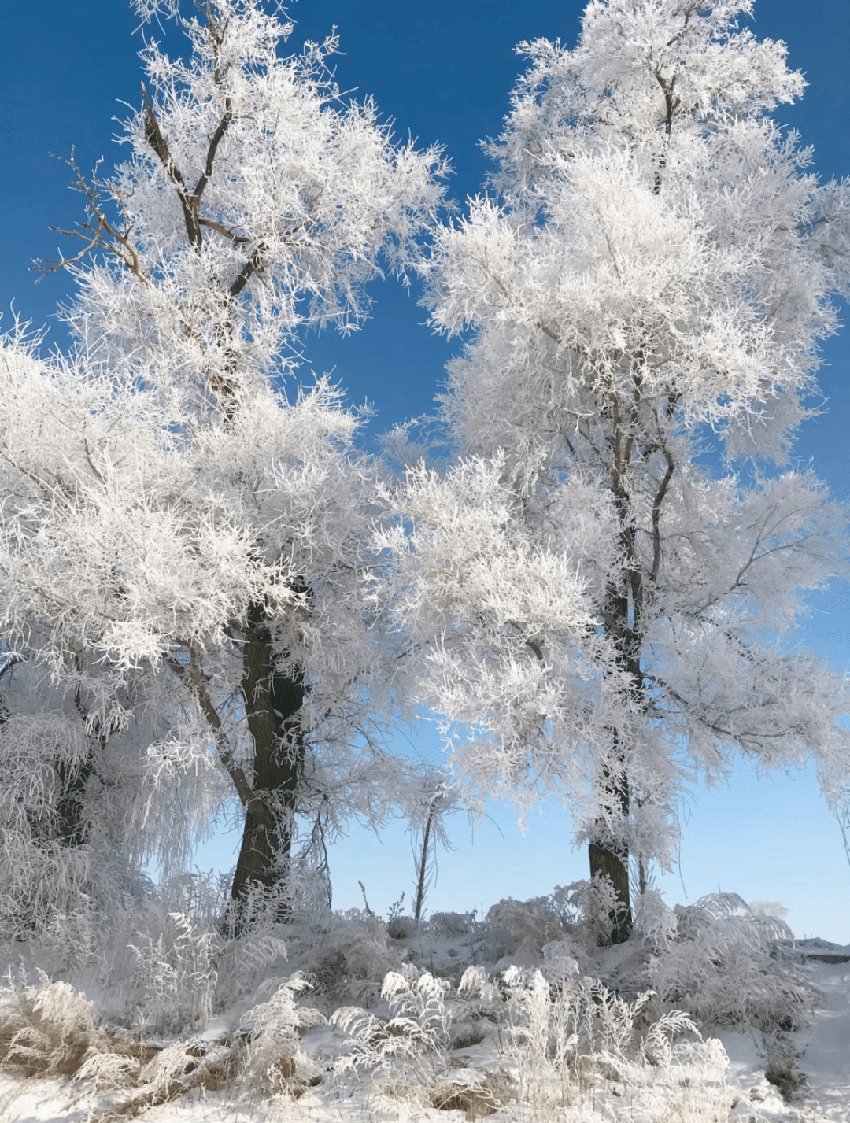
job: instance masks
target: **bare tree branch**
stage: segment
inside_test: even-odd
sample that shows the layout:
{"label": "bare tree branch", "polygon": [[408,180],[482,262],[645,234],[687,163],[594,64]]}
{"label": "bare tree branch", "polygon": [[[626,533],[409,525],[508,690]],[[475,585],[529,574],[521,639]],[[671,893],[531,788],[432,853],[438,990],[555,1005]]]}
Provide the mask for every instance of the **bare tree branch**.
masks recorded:
{"label": "bare tree branch", "polygon": [[256,818],[262,828],[273,831],[277,825],[274,815],[265,802],[251,787],[243,770],[237,763],[230,749],[220,717],[210,697],[208,688],[201,673],[193,646],[189,645],[190,660],[188,668],[172,655],[165,656],[168,666],[188,687],[213,733],[219,757],[232,780],[243,807]]}

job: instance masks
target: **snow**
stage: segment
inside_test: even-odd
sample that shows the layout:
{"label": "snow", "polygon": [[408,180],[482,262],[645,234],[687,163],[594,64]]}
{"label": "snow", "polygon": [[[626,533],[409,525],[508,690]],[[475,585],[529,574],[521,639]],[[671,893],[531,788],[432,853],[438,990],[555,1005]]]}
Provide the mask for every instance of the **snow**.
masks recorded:
{"label": "snow", "polygon": [[850,975],[847,968],[828,964],[813,963],[810,968],[821,995],[821,1004],[809,1028],[802,1032],[800,1041],[801,1067],[807,1076],[813,1095],[829,1118],[850,1119]]}
{"label": "snow", "polygon": [[[806,1081],[792,1107],[784,1105],[778,1090],[765,1079],[765,1056],[753,1034],[719,1030],[718,1034],[730,1059],[730,1077],[746,1093],[729,1118],[745,1120],[753,1116],[779,1120],[850,1121],[850,974],[839,965],[814,961],[807,968],[818,993],[818,1003],[808,1026],[795,1035],[794,1047],[799,1057],[799,1070]],[[797,942],[815,950],[828,950],[840,947],[826,941],[814,939]]]}
{"label": "snow", "polygon": [[[485,1027],[484,1040],[469,1045],[461,1032],[445,1062],[420,1060],[397,1069],[395,1080],[377,1079],[376,1070],[346,1069],[338,1063],[358,1045],[338,1024],[311,1025],[299,1036],[292,1059],[286,1054],[276,1063],[299,1075],[294,1082],[283,1081],[277,1091],[262,1088],[262,1081],[237,1077],[218,1087],[190,1090],[158,1104],[142,1104],[139,1088],[97,1093],[87,1078],[22,1078],[0,1068],[0,1123],[102,1123],[132,1097],[139,1107],[111,1118],[143,1116],[152,1123],[232,1123],[239,1121],[310,1120],[319,1123],[373,1123],[385,1120],[459,1120],[463,1113],[439,1111],[431,1103],[435,1088],[454,1104],[458,1093],[494,1094],[499,1105],[492,1115],[493,1123],[518,1119],[585,1123],[596,1119],[634,1123],[656,1123],[661,1119],[691,1123],[844,1123],[850,1122],[850,972],[845,965],[810,958],[819,952],[837,954],[847,947],[811,939],[789,949],[817,994],[806,1024],[795,1033],[770,1035],[713,1026],[701,1026],[708,1046],[697,1053],[683,1054],[668,1065],[643,1070],[610,1057],[563,1108],[545,1114],[543,1101],[534,1101],[534,1073],[510,1041],[510,1029]],[[224,1055],[223,1040],[230,1040],[244,1013],[244,1001],[218,1013],[187,1040],[170,1046],[176,1056],[195,1044]],[[433,959],[457,976],[459,955],[471,951],[475,941],[459,933],[432,931],[419,941]],[[765,1074],[780,1044],[790,1067],[801,1074],[800,1086],[787,1102]],[[628,975],[629,965],[645,960],[643,949],[622,947],[598,953],[598,964],[608,974]],[[370,1013],[390,1017],[392,996],[385,985],[385,997]],[[522,1086],[530,1098],[521,1104],[516,1091]],[[426,1067],[431,1080],[426,1087],[422,1077]]]}

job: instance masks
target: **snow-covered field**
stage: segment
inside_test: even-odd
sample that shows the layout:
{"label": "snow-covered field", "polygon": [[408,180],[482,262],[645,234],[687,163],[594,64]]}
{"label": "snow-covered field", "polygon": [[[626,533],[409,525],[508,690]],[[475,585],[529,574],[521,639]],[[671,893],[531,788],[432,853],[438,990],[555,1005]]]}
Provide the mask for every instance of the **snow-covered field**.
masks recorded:
{"label": "snow-covered field", "polygon": [[[798,1056],[797,1067],[804,1082],[788,1104],[784,1103],[778,1089],[765,1079],[765,1052],[755,1035],[721,1029],[718,1034],[729,1058],[728,1078],[730,1087],[740,1088],[740,1099],[729,1115],[731,1119],[760,1118],[790,1120],[850,1120],[850,962],[826,963],[812,960],[805,968],[815,989],[817,1006],[809,1015],[809,1024],[794,1035],[793,1046]],[[850,948],[842,948],[846,954],[850,954]]]}
{"label": "snow-covered field", "polygon": [[[567,914],[563,891],[529,902],[502,901],[483,922],[462,914],[437,914],[420,926],[405,916],[385,922],[364,912],[326,917],[323,925],[266,925],[240,941],[224,941],[209,925],[170,918],[173,927],[123,959],[118,952],[61,963],[56,943],[2,948],[10,968],[0,1001],[0,1123],[96,1123],[141,1117],[154,1121],[316,1120],[367,1121],[461,1118],[576,1123],[598,1119],[647,1123],[850,1120],[850,946],[790,940],[782,922],[751,910],[739,897],[719,894],[675,913],[658,901],[630,944],[597,948],[597,932],[577,914]],[[51,972],[38,971],[38,954]]]}

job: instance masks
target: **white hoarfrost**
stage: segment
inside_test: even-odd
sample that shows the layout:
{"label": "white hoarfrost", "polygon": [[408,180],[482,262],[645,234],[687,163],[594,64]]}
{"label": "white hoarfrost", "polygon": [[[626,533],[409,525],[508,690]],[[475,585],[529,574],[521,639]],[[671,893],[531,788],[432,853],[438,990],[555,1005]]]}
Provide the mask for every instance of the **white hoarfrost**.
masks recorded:
{"label": "white hoarfrost", "polygon": [[[63,311],[76,340],[70,355],[42,357],[21,330],[4,339],[0,348],[0,609],[7,645],[77,698],[80,722],[106,740],[140,716],[154,728],[148,762],[160,784],[182,770],[209,777],[211,753],[261,832],[275,824],[276,840],[248,880],[271,881],[276,846],[290,846],[293,811],[322,812],[332,822],[352,808],[377,818],[394,792],[374,786],[375,757],[357,750],[371,741],[370,713],[381,709],[379,661],[364,584],[374,557],[369,540],[380,470],[353,446],[358,420],[328,381],[296,382],[297,332],[306,325],[356,326],[369,308],[364,285],[384,272],[406,270],[441,198],[442,156],[395,143],[372,103],[344,100],[326,66],[336,38],[286,58],[280,50],[293,25],[253,0],[220,0],[183,19],[174,5],[140,4],[140,15],[174,15],[190,43],[186,57],[169,58],[152,39],[141,52],[146,75],[138,109],[124,124],[125,159],[112,175],[87,177],[71,163],[88,207],[61,262],[76,278],[78,294]],[[73,738],[54,749],[60,801],[81,771]],[[287,752],[294,755],[285,796],[267,776]],[[227,790],[219,788],[187,803],[205,819]],[[95,767],[86,763],[76,805],[83,810]],[[266,779],[253,752],[264,720]]]}
{"label": "white hoarfrost", "polygon": [[805,612],[805,593],[846,572],[845,516],[813,474],[792,469],[789,454],[797,427],[817,406],[818,343],[837,328],[832,296],[850,288],[850,196],[846,184],[822,184],[809,168],[812,153],[769,115],[778,104],[800,97],[804,79],[786,68],[784,44],[758,40],[737,21],[751,12],[749,2],[705,4],[675,0],[592,0],[575,49],[541,40],[520,45],[528,62],[501,137],[486,146],[495,163],[490,195],[470,200],[468,216],[440,229],[428,273],[432,323],[438,331],[468,336],[462,355],[451,363],[441,416],[457,459],[442,473],[412,466],[393,500],[405,530],[379,540],[396,558],[395,613],[420,660],[415,696],[445,720],[460,764],[482,789],[534,798],[542,787],[571,800],[580,837],[596,844],[623,873],[629,855],[669,863],[675,847],[676,794],[693,769],[721,773],[733,750],[743,750],[771,768],[815,757],[828,799],[837,800],[847,773],[848,735],[836,718],[848,708],[845,683],[812,656],[783,647],[782,636]]}

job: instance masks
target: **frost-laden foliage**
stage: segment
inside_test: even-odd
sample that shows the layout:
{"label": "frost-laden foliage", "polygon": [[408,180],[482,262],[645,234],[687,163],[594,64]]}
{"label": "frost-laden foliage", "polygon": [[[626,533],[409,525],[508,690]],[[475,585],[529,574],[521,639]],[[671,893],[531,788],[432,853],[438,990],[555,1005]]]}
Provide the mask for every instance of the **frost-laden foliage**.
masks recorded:
{"label": "frost-laden foliage", "polygon": [[[345,100],[327,68],[336,37],[286,57],[281,49],[293,30],[280,11],[257,0],[219,0],[182,16],[179,3],[138,5],[141,16],[172,16],[189,41],[186,54],[170,59],[152,38],[140,53],[146,76],[138,106],[123,123],[125,157],[112,174],[87,175],[70,162],[87,209],[57,267],[71,269],[78,292],[62,312],[76,340],[68,355],[39,356],[37,342],[17,330],[0,343],[0,607],[0,627],[20,654],[76,695],[88,729],[107,741],[123,731],[133,732],[150,786],[143,813],[129,827],[148,826],[149,849],[179,869],[190,836],[237,796],[246,815],[245,840],[233,889],[240,902],[251,887],[271,888],[286,875],[295,814],[318,815],[332,827],[353,808],[378,821],[405,781],[375,746],[374,717],[386,697],[365,585],[375,556],[369,542],[380,470],[353,445],[359,420],[326,379],[301,385],[294,376],[302,328],[330,324],[347,331],[366,315],[368,280],[409,267],[441,197],[442,157],[394,142],[372,103]],[[138,761],[117,783],[139,788]],[[94,818],[85,789],[83,817]]]}
{"label": "frost-laden foliage", "polygon": [[[86,709],[83,693],[71,684],[53,685],[44,671],[21,659],[0,677],[0,769],[4,781],[0,797],[0,852],[4,874],[0,888],[0,939],[39,940],[42,963],[50,972],[84,962],[94,954],[105,915],[114,920],[117,902],[139,901],[150,893],[151,885],[139,868],[152,849],[154,834],[170,851],[174,863],[182,860],[209,806],[192,775],[180,775],[170,789],[169,798],[152,807],[144,785],[145,765],[139,758],[139,741],[154,736],[141,706],[139,717],[128,717],[124,728],[113,727],[108,737]],[[182,814],[182,830],[175,830],[168,817]]]}
{"label": "frost-laden foliage", "polygon": [[[456,989],[443,980],[409,967],[402,973],[390,973],[382,991],[392,1014],[388,1021],[357,1007],[340,1008],[330,1021],[353,1038],[351,1051],[339,1059],[337,1070],[367,1073],[397,1095],[415,1096],[417,1086],[438,1084],[446,1078],[452,1027],[473,1016],[485,1027],[511,1077],[511,1085],[502,1085],[502,1094],[536,1118],[590,1101],[588,1094],[606,1084],[629,1085],[634,1096],[646,1096],[658,1106],[676,1099],[675,1089],[696,1078],[722,1086],[728,1061],[718,1041],[703,1042],[692,1019],[680,1011],[651,1016],[652,992],[646,992],[630,1003],[620,998],[599,981],[590,978],[563,980],[553,985],[539,971],[512,967],[493,980],[481,967],[468,967]],[[486,1092],[490,1112],[500,1105],[493,1095],[496,1082],[491,1072],[485,1088],[484,1073],[462,1070],[452,1076],[454,1092]]]}
{"label": "frost-laden foliage", "polygon": [[240,1030],[248,1037],[248,1053],[243,1071],[246,1078],[258,1081],[270,1091],[278,1091],[282,1083],[296,1075],[299,1059],[303,1068],[307,1058],[299,1057],[299,1034],[312,1027],[324,1025],[328,1021],[318,1009],[296,1004],[299,995],[310,989],[310,983],[298,972],[286,980],[271,980],[265,991],[274,990],[270,997],[247,1012],[240,1021]]}
{"label": "frost-laden foliage", "polygon": [[[539,40],[519,46],[528,63],[500,138],[486,146],[495,163],[490,196],[471,200],[467,217],[441,229],[427,271],[434,328],[468,338],[461,356],[451,362],[441,417],[456,457],[447,469],[413,465],[393,498],[400,525],[378,537],[395,558],[394,612],[418,657],[413,696],[441,716],[459,764],[479,789],[531,802],[552,789],[571,800],[579,838],[589,842],[592,872],[610,875],[623,905],[628,905],[628,856],[670,864],[676,844],[676,795],[692,768],[715,776],[739,750],[772,767],[815,757],[827,798],[838,799],[848,763],[848,734],[835,720],[847,707],[845,682],[814,658],[781,642],[806,609],[805,593],[846,572],[846,515],[811,472],[794,470],[789,459],[796,431],[817,406],[818,344],[838,327],[833,297],[850,290],[850,198],[847,183],[821,183],[811,167],[813,154],[770,116],[775,108],[802,95],[803,77],[787,68],[783,43],[758,40],[738,22],[752,12],[749,0],[708,4],[675,0],[590,0],[576,48]],[[631,927],[627,912],[613,933],[621,941]]]}
{"label": "frost-laden foliage", "polygon": [[144,1023],[151,1022],[159,1031],[177,1029],[208,1021],[212,1013],[214,995],[218,976],[216,966],[221,949],[221,943],[215,932],[197,930],[190,917],[174,912],[169,917],[172,929],[160,935],[156,942],[149,938],[146,945],[130,945],[138,960],[136,984],[145,996],[138,1012]]}
{"label": "frost-laden foliage", "polygon": [[[167,1038],[156,1032],[152,1043],[115,1036],[82,992],[66,982],[12,983],[0,992],[0,1046],[4,1068],[11,1074],[74,1076],[68,1094],[87,1098],[93,1119],[108,1108],[128,1115],[198,1090],[221,1094],[229,1106],[261,1110],[311,1092],[311,1107],[355,1112],[385,1096],[400,1115],[417,1106],[461,1109],[471,1118],[502,1110],[507,1118],[576,1121],[599,1117],[634,1120],[684,1119],[720,1123],[741,1093],[727,1084],[728,1059],[690,999],[697,993],[705,1016],[713,1019],[711,980],[731,971],[739,988],[753,984],[740,968],[745,954],[760,972],[764,987],[785,985],[790,977],[782,960],[771,956],[785,931],[780,922],[748,910],[740,899],[726,894],[676,912],[681,924],[665,949],[656,942],[649,953],[635,947],[628,958],[646,969],[647,958],[659,968],[653,991],[646,970],[627,995],[615,981],[625,961],[622,949],[582,948],[577,937],[548,942],[535,963],[498,969],[453,961],[450,979],[430,970],[418,936],[407,939],[408,956],[419,954],[419,963],[401,962],[384,976],[373,1009],[330,1002],[328,992],[313,999],[319,979],[303,966],[328,935],[288,923],[286,952],[268,931],[237,942],[253,957],[254,980],[239,993],[217,991],[212,1021],[171,1018]],[[208,946],[199,918],[180,918],[157,952],[160,963],[183,963],[188,993],[193,964]],[[583,888],[568,887],[547,898],[512,905],[516,926],[540,924],[544,913],[564,924],[575,920]],[[681,947],[702,964],[703,978],[677,1009],[674,995],[661,992],[663,969]],[[779,1080],[778,1057],[792,1058],[794,1041],[775,1025],[751,1020],[746,1024],[763,1031],[769,1072]],[[448,916],[438,920],[431,935],[436,939],[469,935],[472,919]],[[361,930],[363,916],[336,917],[336,941],[345,926]],[[734,947],[742,954],[734,961],[727,953]]]}
{"label": "frost-laden foliage", "polygon": [[400,970],[404,952],[389,937],[387,927],[381,919],[355,909],[329,918],[324,930],[308,929],[301,936],[303,950],[300,958],[303,968],[315,982],[317,990],[326,1004],[342,1001],[362,1003],[367,1008],[374,1006],[380,998],[384,979],[387,973]]}
{"label": "frost-laden foliage", "polygon": [[27,1076],[71,1075],[77,1070],[89,1049],[103,1044],[103,1035],[98,1026],[99,1019],[93,1003],[66,982],[52,982],[44,972],[39,972],[39,984],[19,988],[11,984],[0,989],[0,1067]]}
{"label": "frost-laden foliage", "polygon": [[799,971],[783,960],[780,942],[792,940],[792,932],[782,920],[752,911],[737,894],[713,894],[688,907],[677,906],[678,931],[672,942],[662,949],[651,970],[652,982],[665,1006],[685,1009],[702,1023],[748,1027],[761,1031],[766,1037],[799,1029],[813,1000],[811,988]]}
{"label": "frost-laden foliage", "polygon": [[404,1080],[433,1080],[438,1071],[446,1069],[453,1012],[445,1002],[450,989],[449,983],[426,972],[420,974],[416,968],[408,967],[403,971],[386,974],[380,995],[389,1005],[391,1017],[385,1020],[359,1007],[341,1007],[331,1015],[331,1023],[350,1035],[354,1041],[353,1049],[339,1060],[338,1067],[341,1072],[353,1069],[380,1069],[387,1073],[401,1074]]}
{"label": "frost-laden foliage", "polygon": [[554,957],[592,954],[597,948],[611,942],[612,931],[620,907],[610,880],[598,877],[556,887],[551,894],[525,901],[503,900],[491,907],[486,916],[487,933],[485,943],[491,960],[496,961],[507,955],[516,962],[537,963],[542,956],[548,961]]}
{"label": "frost-laden foliage", "polygon": [[[239,938],[220,930],[221,894],[215,892],[215,878],[177,878],[141,905],[129,903],[113,919],[108,933],[101,933],[94,968],[99,985],[109,989],[117,1006],[112,1016],[139,1032],[183,1032],[204,1025],[214,1013],[259,991],[287,960],[287,946],[272,908],[252,911],[250,930]],[[294,933],[291,929],[286,932],[287,941]]]}
{"label": "frost-laden foliage", "polygon": [[[674,1046],[674,1039],[686,1035],[699,1036],[695,1023],[679,1010],[655,1019],[647,1014],[654,994],[647,990],[631,1003],[619,997],[597,980],[588,978],[557,983],[554,990],[539,970],[529,971],[514,967],[507,970],[502,977],[506,1048],[518,1066],[525,1082],[533,1084],[526,1093],[535,1098],[544,1093],[546,1068],[558,1075],[563,1099],[571,1076],[603,1064],[620,1079],[637,1076],[641,1067],[657,1065],[669,1068],[675,1058],[691,1053],[690,1044]],[[460,991],[487,992],[491,984],[480,970],[470,969],[461,982]]]}

